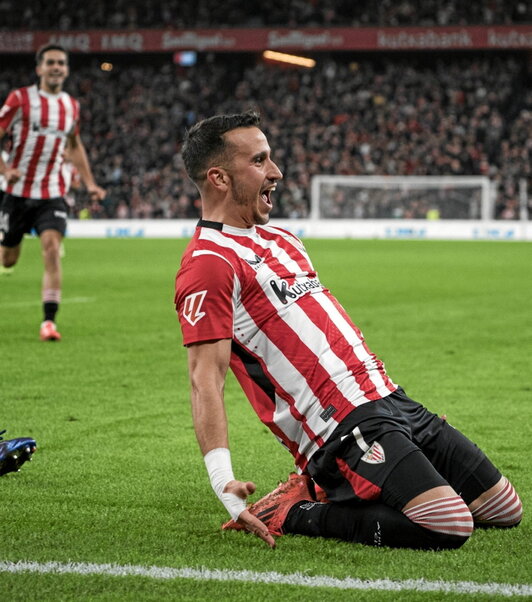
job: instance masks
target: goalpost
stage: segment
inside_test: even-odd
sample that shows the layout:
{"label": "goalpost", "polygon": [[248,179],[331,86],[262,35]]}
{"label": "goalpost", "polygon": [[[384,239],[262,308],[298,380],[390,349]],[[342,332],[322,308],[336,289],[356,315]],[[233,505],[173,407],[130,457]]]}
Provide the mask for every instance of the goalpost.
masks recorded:
{"label": "goalpost", "polygon": [[491,220],[494,216],[494,207],[491,181],[488,177],[482,176],[369,176],[319,175],[312,178],[311,191],[311,207],[310,218],[315,220],[332,219],[409,219],[432,220]]}

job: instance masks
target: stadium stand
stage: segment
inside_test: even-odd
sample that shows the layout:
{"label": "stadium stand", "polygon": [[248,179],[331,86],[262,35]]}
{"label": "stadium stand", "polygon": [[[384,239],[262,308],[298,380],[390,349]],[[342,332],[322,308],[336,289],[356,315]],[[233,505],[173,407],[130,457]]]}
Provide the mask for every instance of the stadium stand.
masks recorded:
{"label": "stadium stand", "polygon": [[0,29],[47,29],[62,30],[103,28],[110,29],[132,29],[142,27],[206,28],[223,26],[229,22],[232,27],[297,26],[395,26],[418,25],[424,26],[528,23],[532,22],[532,5],[524,0],[493,0],[481,2],[464,2],[460,0],[358,0],[354,2],[350,0],[271,0],[265,4],[245,3],[239,0],[200,0],[196,2],[183,2],[179,0],[152,0],[146,3],[139,0],[116,0],[110,3],[105,0],[94,0],[88,4],[85,0],[60,0],[53,3],[37,0],[30,3],[13,0],[1,0],[0,5]]}

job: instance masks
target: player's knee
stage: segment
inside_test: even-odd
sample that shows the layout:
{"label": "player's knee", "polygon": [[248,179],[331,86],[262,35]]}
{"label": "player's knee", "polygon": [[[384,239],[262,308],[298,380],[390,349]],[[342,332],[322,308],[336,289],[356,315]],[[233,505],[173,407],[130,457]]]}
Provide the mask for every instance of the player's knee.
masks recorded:
{"label": "player's knee", "polygon": [[474,525],[472,514],[460,495],[435,499],[415,506],[404,511],[405,515],[413,522],[431,532],[437,548],[442,549],[449,549],[461,547],[472,534]]}
{"label": "player's knee", "polygon": [[468,540],[470,535],[465,536],[451,535],[434,531],[431,532],[432,549],[436,550],[440,550],[457,549],[463,546]]}
{"label": "player's knee", "polygon": [[3,267],[8,268],[13,267],[17,262],[18,256],[19,255],[5,250],[5,247],[4,249],[1,257],[2,259],[2,263]]}
{"label": "player's knee", "polygon": [[503,486],[486,501],[472,511],[472,515],[475,522],[478,526],[491,527],[508,528],[517,526],[522,520],[523,510],[521,501],[512,484],[504,477]]}

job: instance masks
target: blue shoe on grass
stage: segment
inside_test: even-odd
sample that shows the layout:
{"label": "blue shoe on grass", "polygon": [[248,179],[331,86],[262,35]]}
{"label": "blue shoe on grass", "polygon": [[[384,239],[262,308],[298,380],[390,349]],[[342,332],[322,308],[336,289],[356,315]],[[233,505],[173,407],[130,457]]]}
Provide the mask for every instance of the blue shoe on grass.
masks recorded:
{"label": "blue shoe on grass", "polygon": [[18,472],[23,463],[32,459],[32,455],[36,449],[36,440],[27,437],[4,440],[1,436],[7,431],[3,430],[0,433],[0,476],[12,472]]}

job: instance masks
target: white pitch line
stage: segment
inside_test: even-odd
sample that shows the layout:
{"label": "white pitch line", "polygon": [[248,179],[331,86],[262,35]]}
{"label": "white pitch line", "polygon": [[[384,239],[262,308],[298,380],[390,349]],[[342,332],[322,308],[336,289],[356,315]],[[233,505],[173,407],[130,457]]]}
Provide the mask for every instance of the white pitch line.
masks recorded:
{"label": "white pitch line", "polygon": [[392,580],[388,579],[370,580],[351,578],[342,579],[326,576],[311,576],[300,573],[284,574],[273,572],[235,571],[231,570],[182,568],[107,564],[47,562],[43,563],[28,561],[0,561],[0,572],[19,573],[101,575],[121,577],[132,576],[146,577],[159,580],[188,579],[199,581],[213,581],[279,584],[307,587],[322,587],[343,590],[363,590],[437,592],[476,595],[481,594],[511,597],[516,596],[523,597],[532,595],[532,585],[527,584],[480,583],[465,581],[460,582],[415,580]]}
{"label": "white pitch line", "polygon": [[[37,299],[30,301],[14,301],[10,302],[0,303],[0,308],[13,307],[17,307],[38,306],[42,305],[42,301]],[[62,299],[61,304],[80,303],[88,303],[92,302],[97,299],[93,297],[74,297]]]}

